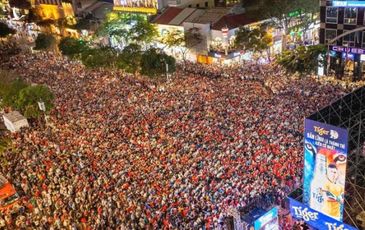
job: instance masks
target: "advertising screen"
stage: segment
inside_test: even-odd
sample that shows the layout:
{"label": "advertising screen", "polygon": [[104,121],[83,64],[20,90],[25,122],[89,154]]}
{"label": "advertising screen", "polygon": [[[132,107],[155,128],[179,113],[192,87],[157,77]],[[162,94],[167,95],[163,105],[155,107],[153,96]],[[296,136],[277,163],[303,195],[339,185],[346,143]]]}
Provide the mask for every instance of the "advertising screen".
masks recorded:
{"label": "advertising screen", "polygon": [[259,218],[254,222],[254,229],[257,230],[279,230],[278,213],[278,209],[276,206]]}
{"label": "advertising screen", "polygon": [[158,0],[114,0],[114,7],[113,9],[117,11],[133,12],[137,12],[153,14],[157,13],[158,5]]}
{"label": "advertising screen", "polygon": [[355,230],[357,229],[353,227],[342,222],[336,220],[317,211],[312,209],[306,205],[294,199],[290,198],[288,198],[290,203],[290,213],[292,217],[298,220],[302,220],[304,221],[309,225],[317,229],[324,230],[331,230],[335,229],[348,230]]}
{"label": "advertising screen", "polygon": [[305,204],[309,205],[309,207],[325,214],[337,220],[342,221],[344,204],[344,196],[348,143],[348,133],[346,129],[341,128],[307,119],[305,120],[304,141],[304,195],[303,199]]}
{"label": "advertising screen", "polygon": [[365,7],[365,1],[363,0],[348,0],[350,1],[342,0],[336,0],[332,2],[332,6],[341,7]]}

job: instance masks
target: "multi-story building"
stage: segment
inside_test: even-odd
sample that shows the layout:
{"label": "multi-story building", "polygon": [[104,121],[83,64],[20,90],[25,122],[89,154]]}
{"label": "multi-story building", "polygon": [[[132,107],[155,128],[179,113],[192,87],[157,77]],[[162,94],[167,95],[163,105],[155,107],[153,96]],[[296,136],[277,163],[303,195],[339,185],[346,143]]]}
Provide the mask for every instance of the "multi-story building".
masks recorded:
{"label": "multi-story building", "polygon": [[353,0],[349,1],[343,0],[330,0],[332,1],[321,0],[320,7],[320,44],[325,44],[328,48],[328,64],[327,71],[330,73],[335,72],[337,76],[353,76],[355,80],[362,78],[363,72],[363,62],[365,59],[365,0]]}

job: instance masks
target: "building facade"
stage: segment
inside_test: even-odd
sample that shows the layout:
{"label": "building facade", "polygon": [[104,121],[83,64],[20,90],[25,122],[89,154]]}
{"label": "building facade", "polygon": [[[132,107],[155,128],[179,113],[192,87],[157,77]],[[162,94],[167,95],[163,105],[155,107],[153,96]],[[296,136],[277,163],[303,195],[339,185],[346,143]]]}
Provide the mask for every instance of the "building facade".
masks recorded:
{"label": "building facade", "polygon": [[350,76],[357,80],[363,78],[365,54],[365,30],[361,28],[365,28],[365,1],[361,0],[355,1],[329,1],[321,0],[320,7],[320,44],[325,44],[328,48],[328,53],[327,60],[328,64],[327,69],[328,74],[335,73],[337,77]]}

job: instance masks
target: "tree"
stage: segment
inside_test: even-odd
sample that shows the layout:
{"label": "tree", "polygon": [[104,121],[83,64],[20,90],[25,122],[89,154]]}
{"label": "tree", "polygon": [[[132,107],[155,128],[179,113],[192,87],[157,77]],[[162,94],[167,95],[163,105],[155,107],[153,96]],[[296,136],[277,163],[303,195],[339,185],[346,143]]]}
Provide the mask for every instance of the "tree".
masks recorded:
{"label": "tree", "polygon": [[287,35],[289,34],[289,27],[291,23],[294,19],[298,17],[298,15],[291,13],[299,9],[301,0],[265,0],[265,5],[271,7],[263,7],[261,10],[261,15],[263,15],[265,20],[266,19],[270,19],[272,24],[275,28],[280,29],[283,31],[282,36],[282,49],[285,50],[286,48]]}
{"label": "tree", "polygon": [[2,99],[1,103],[2,105],[3,106],[15,108],[17,107],[16,102],[20,91],[28,86],[24,81],[20,79],[17,79],[13,81],[8,85],[10,87],[7,87],[6,83],[3,85],[5,86],[0,94],[0,96]]}
{"label": "tree", "polygon": [[161,42],[166,45],[166,47],[170,48],[180,46],[184,44],[185,43],[185,39],[184,34],[182,31],[175,29],[174,30],[168,31],[167,32],[161,39]]}
{"label": "tree", "polygon": [[0,22],[0,38],[2,38],[6,37],[11,34],[15,34],[16,32],[17,31],[11,28],[6,24],[2,22]]}
{"label": "tree", "polygon": [[54,97],[52,92],[49,89],[49,88],[43,85],[37,85],[33,86],[28,86],[20,91],[15,103],[16,103],[16,108],[20,110],[23,113],[25,117],[30,118],[38,118],[41,116],[42,112],[39,108],[38,106],[38,102],[44,102],[46,112],[49,112],[53,107],[53,101]]}
{"label": "tree", "polygon": [[115,39],[124,46],[130,43],[140,43],[145,44],[151,42],[158,35],[156,27],[148,22],[146,18],[140,15],[130,15],[114,13],[110,13],[105,21],[100,27],[97,32],[97,36],[108,36]]}
{"label": "tree", "polygon": [[136,73],[139,69],[141,62],[142,53],[141,48],[142,47],[137,44],[133,43],[131,43],[123,49],[123,51],[118,55],[116,63],[116,67],[123,69],[127,72],[132,73]]}
{"label": "tree", "polygon": [[56,44],[56,40],[55,37],[50,34],[48,34],[40,33],[37,37],[35,41],[35,48],[33,49],[40,50],[49,50],[54,49]]}
{"label": "tree", "polygon": [[168,73],[172,73],[174,72],[176,68],[175,66],[176,62],[174,58],[166,54],[160,50],[158,50],[154,48],[150,48],[150,49],[146,51],[142,54],[141,63],[141,74],[146,75],[151,77],[155,77],[160,76],[166,73],[166,63],[168,66]]}
{"label": "tree", "polygon": [[0,80],[1,78],[0,85],[0,97],[2,100],[7,93],[11,87],[12,82],[18,78],[14,73],[9,71],[3,70],[0,69]]}
{"label": "tree", "polygon": [[300,19],[303,37],[302,36],[303,43],[306,39],[306,36],[305,38],[306,33],[310,27],[317,19],[317,17],[319,13],[318,0],[299,0],[300,9],[299,19]]}
{"label": "tree", "polygon": [[69,37],[64,37],[66,38],[62,38],[58,46],[62,54],[68,56],[72,58],[81,55],[81,53],[87,50],[88,48],[87,44],[82,40]]}
{"label": "tree", "polygon": [[267,53],[268,58],[270,59],[270,47],[272,44],[272,39],[271,35],[267,32],[266,27],[262,26],[259,28],[251,29],[245,28],[247,27],[242,27],[237,31],[236,36],[234,43],[235,43],[235,47],[242,49],[246,51],[257,52],[262,53],[260,52],[266,51]]}
{"label": "tree", "polygon": [[[186,46],[186,37],[182,31],[175,29],[176,30],[168,31],[161,39],[161,43],[165,44],[167,48],[178,48],[180,51],[181,52],[183,61],[185,62],[186,58],[186,54],[188,50],[188,49]],[[195,35],[198,36],[200,35]]]}
{"label": "tree", "polygon": [[315,46],[300,46],[293,50],[287,50],[282,53],[277,59],[277,63],[284,67],[289,73],[293,73],[297,72],[301,74],[308,74],[312,73],[316,71],[319,65],[324,66],[325,59],[318,59],[319,55],[326,55],[326,47],[322,45],[317,45]]}
{"label": "tree", "polygon": [[115,66],[115,60],[116,52],[112,48],[104,47],[100,47],[102,48],[97,48],[89,49],[85,50],[81,55],[81,60],[83,64],[87,67],[91,68],[104,67],[111,67]]}
{"label": "tree", "polygon": [[[187,49],[192,50],[198,51],[201,50],[202,47],[198,45],[201,45],[203,41],[204,40],[199,28],[193,27],[194,28],[190,28],[185,34],[185,44]],[[184,53],[183,56],[185,55]]]}

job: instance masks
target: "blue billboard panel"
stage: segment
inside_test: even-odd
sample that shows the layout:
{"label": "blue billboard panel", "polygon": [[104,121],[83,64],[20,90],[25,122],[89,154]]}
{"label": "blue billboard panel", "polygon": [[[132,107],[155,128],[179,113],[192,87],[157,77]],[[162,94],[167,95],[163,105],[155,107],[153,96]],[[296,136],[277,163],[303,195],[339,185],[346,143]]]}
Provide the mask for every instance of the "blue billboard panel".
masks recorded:
{"label": "blue billboard panel", "polygon": [[278,213],[278,209],[276,206],[259,218],[254,222],[254,229],[257,230],[279,230]]}
{"label": "blue billboard panel", "polygon": [[294,199],[290,198],[288,198],[290,203],[290,213],[292,217],[298,220],[302,220],[312,227],[322,230],[332,230],[336,229],[347,230],[356,230],[356,228],[339,221],[321,213]]}
{"label": "blue billboard panel", "polygon": [[332,6],[339,7],[365,7],[365,2],[360,0],[358,1],[348,1],[345,0],[341,1],[334,1],[332,2]]}
{"label": "blue billboard panel", "polygon": [[346,129],[341,128],[307,119],[305,120],[304,141],[304,191],[303,202],[313,209],[323,213],[337,220],[342,221],[343,215],[345,182],[346,176],[346,169],[348,145],[348,133]]}

